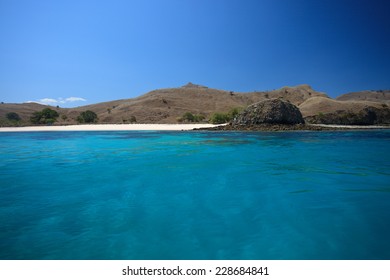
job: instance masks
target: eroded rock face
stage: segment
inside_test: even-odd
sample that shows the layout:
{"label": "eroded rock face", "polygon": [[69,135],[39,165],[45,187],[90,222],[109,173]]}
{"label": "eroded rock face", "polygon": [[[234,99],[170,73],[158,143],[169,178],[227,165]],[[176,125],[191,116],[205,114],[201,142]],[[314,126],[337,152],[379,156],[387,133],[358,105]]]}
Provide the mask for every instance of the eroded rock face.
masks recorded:
{"label": "eroded rock face", "polygon": [[263,101],[253,104],[248,107],[241,113],[236,117],[232,123],[234,125],[246,125],[269,124],[303,124],[304,120],[301,113],[298,108],[294,105],[288,102],[278,99],[272,99]]}

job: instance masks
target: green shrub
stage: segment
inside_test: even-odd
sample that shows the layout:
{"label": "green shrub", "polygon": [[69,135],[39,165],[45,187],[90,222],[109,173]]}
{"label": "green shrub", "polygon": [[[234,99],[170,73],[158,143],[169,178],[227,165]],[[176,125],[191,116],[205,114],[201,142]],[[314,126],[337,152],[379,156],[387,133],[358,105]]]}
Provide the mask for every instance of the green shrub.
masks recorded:
{"label": "green shrub", "polygon": [[243,109],[242,107],[234,107],[236,108],[232,108],[228,113],[222,113],[218,112],[214,113],[213,114],[210,118],[210,123],[217,124],[227,123],[233,120],[240,114]]}
{"label": "green shrub", "polygon": [[229,111],[228,115],[230,119],[229,120],[229,121],[234,119],[234,118],[238,116],[243,109],[244,108],[238,107],[234,108],[233,108]]}
{"label": "green shrub", "polygon": [[30,121],[34,124],[51,124],[55,122],[59,116],[58,112],[49,108],[46,108],[41,111],[34,112],[30,119]]}
{"label": "green shrub", "polygon": [[81,113],[80,114],[77,118],[77,121],[80,123],[96,123],[98,119],[97,114],[95,112],[88,110]]}
{"label": "green shrub", "polygon": [[204,120],[205,118],[205,116],[201,115],[194,115],[194,122],[200,122]]}
{"label": "green shrub", "polygon": [[189,112],[186,112],[182,117],[183,121],[194,122],[195,118],[193,114]]}
{"label": "green shrub", "polygon": [[206,118],[202,115],[195,115],[189,112],[185,112],[182,117],[177,120],[180,122],[200,122],[204,120]]}
{"label": "green shrub", "polygon": [[213,124],[221,124],[229,122],[231,120],[231,116],[230,118],[229,114],[223,113],[215,113],[211,116],[210,121]]}
{"label": "green shrub", "polygon": [[129,120],[131,124],[132,123],[136,123],[137,121],[135,116],[131,116]]}
{"label": "green shrub", "polygon": [[11,121],[20,121],[21,119],[19,115],[17,113],[13,112],[10,112],[6,114],[7,119]]}

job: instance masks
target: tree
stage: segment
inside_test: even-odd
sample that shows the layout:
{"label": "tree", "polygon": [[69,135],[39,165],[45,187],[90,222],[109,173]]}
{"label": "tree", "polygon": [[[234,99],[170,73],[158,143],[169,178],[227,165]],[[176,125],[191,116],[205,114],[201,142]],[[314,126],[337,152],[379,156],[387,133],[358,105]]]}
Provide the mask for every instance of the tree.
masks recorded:
{"label": "tree", "polygon": [[31,118],[30,119],[31,122],[35,124],[51,124],[55,122],[59,116],[58,112],[49,108],[46,108],[41,111],[34,112]]}
{"label": "tree", "polygon": [[13,112],[10,112],[6,114],[7,119],[11,121],[20,121],[21,119],[19,115],[17,113]]}
{"label": "tree", "polygon": [[80,123],[93,123],[97,122],[98,118],[96,113],[92,111],[88,110],[83,112],[77,117],[77,121]]}
{"label": "tree", "polygon": [[137,122],[137,121],[135,116],[131,116],[129,120],[131,122],[129,123],[133,123]]}

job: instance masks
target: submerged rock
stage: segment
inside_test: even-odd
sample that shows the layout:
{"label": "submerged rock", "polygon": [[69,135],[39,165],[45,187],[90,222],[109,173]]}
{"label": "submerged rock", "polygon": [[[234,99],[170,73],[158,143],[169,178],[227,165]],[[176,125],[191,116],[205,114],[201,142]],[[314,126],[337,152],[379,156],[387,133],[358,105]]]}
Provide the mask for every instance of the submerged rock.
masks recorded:
{"label": "submerged rock", "polygon": [[303,124],[304,120],[301,113],[298,108],[294,105],[288,102],[284,101],[280,99],[270,99],[272,100],[267,100],[256,103],[249,106],[234,119],[232,123],[233,126],[249,126],[261,124],[285,124],[289,125],[298,124]]}

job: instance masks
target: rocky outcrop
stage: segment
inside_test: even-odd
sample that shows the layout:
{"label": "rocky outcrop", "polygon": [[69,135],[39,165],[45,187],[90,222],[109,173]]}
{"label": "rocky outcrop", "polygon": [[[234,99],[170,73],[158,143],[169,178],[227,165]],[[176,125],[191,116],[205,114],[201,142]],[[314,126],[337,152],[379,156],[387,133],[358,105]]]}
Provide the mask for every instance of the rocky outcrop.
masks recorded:
{"label": "rocky outcrop", "polygon": [[270,99],[253,104],[248,107],[242,112],[233,120],[232,125],[250,126],[254,125],[263,124],[285,124],[289,125],[296,124],[303,124],[304,120],[301,113],[298,108],[294,105],[288,102],[284,101],[280,99]]}

